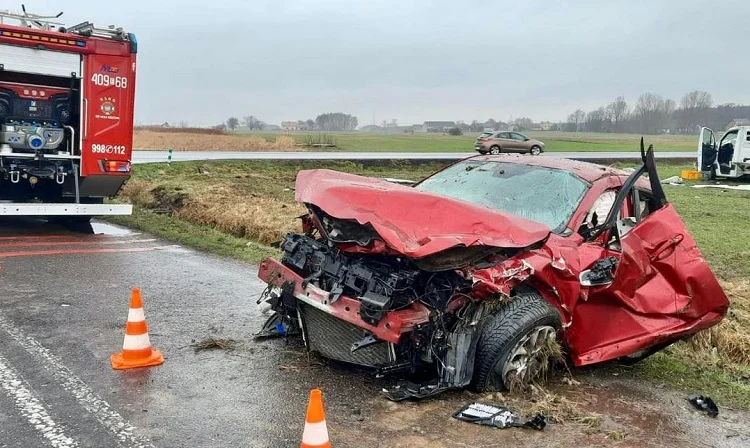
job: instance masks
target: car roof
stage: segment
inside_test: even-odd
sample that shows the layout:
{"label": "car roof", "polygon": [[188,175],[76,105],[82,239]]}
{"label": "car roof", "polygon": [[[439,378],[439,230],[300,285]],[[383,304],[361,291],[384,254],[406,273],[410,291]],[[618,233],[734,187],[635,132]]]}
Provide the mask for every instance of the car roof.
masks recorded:
{"label": "car roof", "polygon": [[567,171],[589,182],[593,182],[605,177],[612,176],[628,177],[629,173],[619,169],[586,162],[548,156],[536,156],[503,154],[498,155],[483,155],[471,157],[470,160],[477,160],[520,164]]}

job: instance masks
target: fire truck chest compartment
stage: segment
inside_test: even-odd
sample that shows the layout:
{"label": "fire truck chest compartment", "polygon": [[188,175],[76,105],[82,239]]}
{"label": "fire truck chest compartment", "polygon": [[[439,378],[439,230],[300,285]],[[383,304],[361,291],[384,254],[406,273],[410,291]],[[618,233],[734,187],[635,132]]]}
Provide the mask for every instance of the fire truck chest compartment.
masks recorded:
{"label": "fire truck chest compartment", "polygon": [[0,45],[0,63],[4,70],[18,72],[39,74],[69,78],[73,73],[77,77],[81,77],[81,57],[79,54],[10,45]]}

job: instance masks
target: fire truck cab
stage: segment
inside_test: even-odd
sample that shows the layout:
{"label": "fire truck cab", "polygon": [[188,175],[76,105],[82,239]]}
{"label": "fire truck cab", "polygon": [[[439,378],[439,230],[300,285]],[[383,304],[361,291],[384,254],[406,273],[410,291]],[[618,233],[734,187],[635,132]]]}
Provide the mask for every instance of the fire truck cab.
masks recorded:
{"label": "fire truck cab", "polygon": [[22,14],[0,11],[0,215],[76,216],[84,219],[96,215],[119,215],[132,213],[130,205],[104,204],[104,199],[114,197],[130,176],[132,147],[137,44],[135,36],[117,28],[98,29],[88,22],[67,28],[51,20],[60,16],[49,17],[27,14],[25,10]]}

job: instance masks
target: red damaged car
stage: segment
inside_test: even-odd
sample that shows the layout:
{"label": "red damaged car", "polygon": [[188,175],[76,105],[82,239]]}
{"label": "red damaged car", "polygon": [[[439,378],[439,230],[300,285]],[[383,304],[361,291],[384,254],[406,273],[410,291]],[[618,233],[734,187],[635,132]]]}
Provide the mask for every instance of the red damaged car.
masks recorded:
{"label": "red damaged car", "polygon": [[665,196],[656,171],[652,149],[642,153],[643,165],[632,174],[599,165],[562,159],[504,155],[472,157],[455,163],[412,186],[327,170],[300,170],[296,183],[296,199],[310,210],[303,218],[303,233],[291,233],[282,241],[282,260],[266,259],[260,264],[259,275],[269,286],[260,300],[275,311],[261,334],[301,332],[307,347],[331,359],[372,367],[381,375],[392,374],[432,373],[432,380],[422,384],[404,383],[387,392],[390,398],[424,397],[445,389],[471,385],[480,391],[507,388],[512,381],[531,382],[543,369],[549,343],[558,340],[576,366],[623,358],[639,359],[721,321],[729,302],[695,242]]}

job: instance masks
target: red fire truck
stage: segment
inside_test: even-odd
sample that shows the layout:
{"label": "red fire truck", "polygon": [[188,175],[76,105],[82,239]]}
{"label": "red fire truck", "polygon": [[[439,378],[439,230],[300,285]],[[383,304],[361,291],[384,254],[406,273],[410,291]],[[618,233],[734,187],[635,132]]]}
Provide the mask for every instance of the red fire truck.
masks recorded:
{"label": "red fire truck", "polygon": [[104,199],[114,197],[131,175],[131,163],[137,42],[135,36],[118,28],[98,28],[87,22],[67,28],[55,21],[62,13],[52,17],[27,14],[24,7],[23,13],[0,11],[0,215],[62,216],[78,220],[85,220],[97,215],[117,215],[130,214],[133,208],[129,205],[105,204]]}

